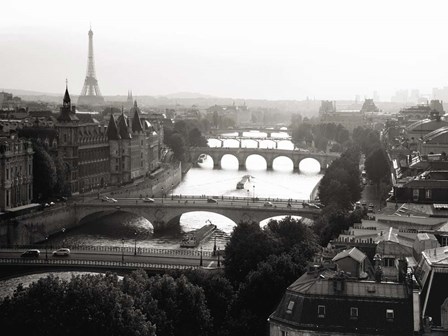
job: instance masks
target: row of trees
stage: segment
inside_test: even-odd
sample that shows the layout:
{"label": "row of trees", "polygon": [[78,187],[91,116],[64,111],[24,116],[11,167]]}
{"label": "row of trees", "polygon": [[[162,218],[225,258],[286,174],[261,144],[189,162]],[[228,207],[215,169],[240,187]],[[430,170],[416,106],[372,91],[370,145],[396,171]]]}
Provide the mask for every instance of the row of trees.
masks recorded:
{"label": "row of trees", "polygon": [[291,125],[292,131],[292,140],[294,144],[299,145],[304,142],[311,147],[312,143],[318,150],[326,151],[329,144],[331,141],[333,144],[330,150],[335,151],[341,151],[342,146],[346,144],[349,141],[350,137],[348,130],[344,128],[341,124],[328,123],[324,124],[312,124],[305,122],[299,122],[297,118],[293,120],[297,120]]}
{"label": "row of trees", "polygon": [[203,123],[198,120],[182,120],[177,122],[171,127],[164,127],[164,143],[172,149],[174,154],[174,158],[179,161],[184,162],[189,160],[187,148],[191,146],[194,147],[208,147],[207,140],[202,134]]}
{"label": "row of trees", "polygon": [[320,239],[320,244],[324,246],[333,238],[334,238],[343,230],[345,230],[355,223],[360,221],[364,214],[364,210],[357,210],[353,211],[353,204],[361,198],[360,169],[359,171],[360,152],[357,147],[352,146],[342,154],[340,158],[334,161],[328,168],[319,185],[319,196],[321,201],[325,206],[319,218],[314,224],[313,228]]}
{"label": "row of trees", "polygon": [[267,330],[267,319],[281,299],[287,286],[300,276],[317,249],[316,238],[312,231],[300,221],[288,217],[280,221],[272,221],[263,229],[256,223],[241,223],[236,226],[225,249],[224,272],[212,273],[205,271],[174,272],[169,275],[149,277],[144,271],[136,271],[120,280],[114,274],[78,276],[66,281],[50,276],[40,280],[25,289],[20,285],[14,294],[0,303],[0,320],[3,330],[14,330],[17,334],[40,335],[77,335],[81,334],[110,335],[155,335],[162,336],[189,335],[193,336],[212,335],[225,336],[238,335],[265,335]]}
{"label": "row of trees", "polygon": [[365,161],[365,170],[369,179],[374,183],[376,190],[378,199],[381,205],[386,198],[391,187],[391,174],[390,161],[383,143],[381,142],[379,132],[374,130],[358,127],[353,132],[353,139],[360,147],[366,158]]}
{"label": "row of trees", "polygon": [[385,198],[390,188],[390,168],[388,156],[380,140],[379,132],[367,128],[359,127],[354,129],[351,142],[346,141],[346,145],[350,144],[350,147],[343,153],[339,159],[334,161],[327,170],[319,185],[319,196],[321,201],[325,206],[320,217],[315,223],[313,227],[320,239],[320,243],[325,246],[331,239],[337,237],[342,231],[347,229],[355,223],[359,223],[365,214],[366,209],[360,209],[353,211],[353,204],[361,198],[362,187],[360,182],[361,178],[359,165],[362,152],[365,157],[365,170],[369,179],[375,184],[380,204]]}

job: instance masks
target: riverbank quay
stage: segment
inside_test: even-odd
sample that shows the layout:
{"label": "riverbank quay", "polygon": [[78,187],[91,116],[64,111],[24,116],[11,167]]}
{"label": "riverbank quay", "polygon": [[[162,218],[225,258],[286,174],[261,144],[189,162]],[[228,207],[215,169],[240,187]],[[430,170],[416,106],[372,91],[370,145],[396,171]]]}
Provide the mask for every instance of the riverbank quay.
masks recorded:
{"label": "riverbank quay", "polygon": [[164,164],[158,169],[143,179],[136,181],[132,184],[112,187],[97,193],[97,197],[99,198],[104,195],[114,197],[136,197],[140,198],[149,197],[165,197],[182,181],[182,167],[180,163],[174,163],[172,164]]}

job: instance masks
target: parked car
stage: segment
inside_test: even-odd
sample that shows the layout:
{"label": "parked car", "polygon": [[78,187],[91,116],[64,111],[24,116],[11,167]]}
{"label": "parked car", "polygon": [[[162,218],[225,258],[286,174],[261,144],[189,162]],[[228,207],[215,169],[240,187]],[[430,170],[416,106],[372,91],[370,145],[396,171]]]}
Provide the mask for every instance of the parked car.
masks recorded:
{"label": "parked car", "polygon": [[267,201],[264,203],[264,207],[272,207],[273,205],[273,203],[269,201]]}
{"label": "parked car", "polygon": [[208,198],[207,201],[207,203],[218,203],[218,201],[216,199],[212,198]]}
{"label": "parked car", "polygon": [[112,198],[108,198],[107,202],[111,203],[115,203],[118,202],[116,199]]}
{"label": "parked car", "polygon": [[70,249],[66,248],[60,248],[57,250],[53,251],[53,256],[69,256],[70,254]]}
{"label": "parked car", "polygon": [[109,199],[109,197],[107,196],[102,196],[101,199],[103,202],[106,201],[110,200]]}
{"label": "parked car", "polygon": [[374,212],[374,206],[371,202],[368,206],[368,212]]}
{"label": "parked car", "polygon": [[155,202],[155,200],[151,198],[147,197],[143,199],[144,202],[153,203]]}
{"label": "parked car", "polygon": [[26,251],[21,254],[21,257],[28,258],[38,258],[40,254],[40,251],[37,249],[31,249]]}

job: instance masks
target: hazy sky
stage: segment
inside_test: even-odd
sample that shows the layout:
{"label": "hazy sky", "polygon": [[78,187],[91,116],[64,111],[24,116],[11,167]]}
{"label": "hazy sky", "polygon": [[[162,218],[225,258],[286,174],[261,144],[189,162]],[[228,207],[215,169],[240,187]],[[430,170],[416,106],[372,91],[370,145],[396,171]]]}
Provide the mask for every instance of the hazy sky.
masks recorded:
{"label": "hazy sky", "polygon": [[80,94],[86,73],[89,23],[92,24],[97,77],[103,95],[126,95],[130,89],[137,95],[158,95],[184,91],[237,98],[290,99],[354,99],[355,95],[371,97],[375,89],[385,101],[398,89],[419,89],[423,93],[430,93],[433,87],[448,86],[448,3],[444,1],[353,0],[259,1],[232,0],[220,1],[211,0],[107,1],[81,0],[74,1],[48,0],[2,0],[0,6],[0,88],[24,89],[62,94],[67,77],[71,93]]}

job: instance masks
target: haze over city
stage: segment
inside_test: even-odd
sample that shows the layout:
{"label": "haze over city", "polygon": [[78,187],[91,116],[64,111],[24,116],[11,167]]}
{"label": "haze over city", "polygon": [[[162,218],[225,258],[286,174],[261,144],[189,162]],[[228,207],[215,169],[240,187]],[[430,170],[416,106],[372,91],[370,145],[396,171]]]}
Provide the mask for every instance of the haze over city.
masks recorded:
{"label": "haze over city", "polygon": [[424,93],[430,93],[433,87],[447,86],[447,70],[448,47],[441,38],[441,33],[448,30],[443,1],[378,1],[368,4],[357,1],[315,1],[311,2],[283,1],[230,1],[222,2],[198,1],[111,1],[107,2],[77,1],[68,2],[8,0],[2,3],[2,19],[0,23],[0,64],[0,89],[22,89],[53,93],[60,93],[67,77],[71,91],[79,95],[85,76],[88,38],[87,33],[91,23],[94,34],[94,49],[97,75],[103,95],[125,95],[131,88],[135,95],[161,95],[184,91],[224,97],[268,99],[353,99],[355,95],[370,97],[377,90],[381,98],[388,99],[396,90],[417,88]]}

